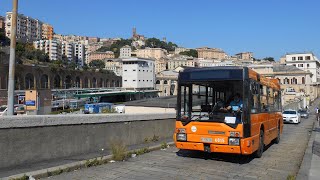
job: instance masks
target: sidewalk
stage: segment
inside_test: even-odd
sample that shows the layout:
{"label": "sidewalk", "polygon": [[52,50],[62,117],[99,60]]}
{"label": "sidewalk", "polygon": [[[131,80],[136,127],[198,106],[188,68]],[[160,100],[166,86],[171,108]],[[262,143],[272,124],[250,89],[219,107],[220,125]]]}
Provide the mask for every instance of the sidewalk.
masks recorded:
{"label": "sidewalk", "polygon": [[[303,180],[307,179],[312,180],[318,180],[320,177],[320,170],[319,172],[320,166],[320,128],[319,123],[316,119],[316,116],[314,112],[313,112],[311,116],[314,122],[314,125],[311,134],[310,140],[309,140],[307,149],[306,149],[304,157],[298,174],[296,179],[299,180]],[[319,104],[319,99],[314,102],[314,103],[312,107],[310,108],[311,112],[314,111],[315,107]]]}
{"label": "sidewalk", "polygon": [[317,179],[318,180],[320,177],[320,170],[319,172],[320,166],[320,129],[319,122],[316,122],[315,127],[313,131],[313,132],[315,135],[312,145],[312,153],[311,166],[309,172],[309,180],[313,180]]}

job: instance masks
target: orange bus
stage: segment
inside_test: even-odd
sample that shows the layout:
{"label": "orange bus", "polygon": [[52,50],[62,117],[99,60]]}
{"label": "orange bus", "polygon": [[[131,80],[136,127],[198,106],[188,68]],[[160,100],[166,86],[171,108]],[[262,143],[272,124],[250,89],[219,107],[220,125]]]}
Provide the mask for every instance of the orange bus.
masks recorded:
{"label": "orange bus", "polygon": [[[261,157],[265,146],[272,142],[279,143],[283,127],[280,84],[278,80],[264,77],[252,70],[246,67],[209,67],[207,68],[187,68],[179,73],[178,82],[177,111],[176,126],[174,136],[175,145],[179,149],[195,150],[209,152],[229,153],[245,155],[255,154],[256,157]],[[233,98],[237,98],[235,95],[240,97],[240,106],[234,105]]]}

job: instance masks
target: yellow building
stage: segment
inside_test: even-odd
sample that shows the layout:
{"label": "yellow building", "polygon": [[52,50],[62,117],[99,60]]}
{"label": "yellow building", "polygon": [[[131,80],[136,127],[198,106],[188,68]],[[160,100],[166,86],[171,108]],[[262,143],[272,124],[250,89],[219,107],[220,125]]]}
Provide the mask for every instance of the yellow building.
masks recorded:
{"label": "yellow building", "polygon": [[168,52],[164,49],[160,48],[146,48],[144,49],[140,49],[136,50],[136,56],[142,58],[147,58],[158,59],[156,60],[166,57],[167,53]]}
{"label": "yellow building", "polygon": [[94,52],[89,54],[88,61],[87,63],[89,63],[94,60],[100,60],[112,58],[115,58],[114,52],[110,51],[105,51],[107,52]]}
{"label": "yellow building", "polygon": [[214,48],[202,47],[204,48],[198,48],[196,49],[198,53],[198,58],[209,59],[225,59],[227,55],[226,54],[222,49]]}
{"label": "yellow building", "polygon": [[52,40],[53,39],[54,31],[53,26],[52,26],[49,24],[42,24],[42,39],[48,40]]}

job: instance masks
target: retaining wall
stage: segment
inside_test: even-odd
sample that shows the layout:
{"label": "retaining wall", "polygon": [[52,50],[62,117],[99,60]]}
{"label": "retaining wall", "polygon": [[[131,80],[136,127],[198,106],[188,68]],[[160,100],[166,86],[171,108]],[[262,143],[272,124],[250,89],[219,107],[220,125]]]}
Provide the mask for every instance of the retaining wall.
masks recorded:
{"label": "retaining wall", "polygon": [[172,137],[175,125],[175,114],[137,114],[133,115],[127,114],[103,115],[74,115],[28,116],[0,117],[0,168],[9,167],[58,158],[67,157],[84,154],[98,152],[102,149],[110,149],[110,144],[114,142],[121,142],[128,146],[140,144],[144,143],[145,138],[151,138],[155,135],[161,138],[168,138]]}

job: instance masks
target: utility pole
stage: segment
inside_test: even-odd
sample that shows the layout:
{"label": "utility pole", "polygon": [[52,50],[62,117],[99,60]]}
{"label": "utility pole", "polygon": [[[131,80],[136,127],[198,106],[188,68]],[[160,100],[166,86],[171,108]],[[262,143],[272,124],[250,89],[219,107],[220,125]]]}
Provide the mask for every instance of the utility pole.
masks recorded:
{"label": "utility pole", "polygon": [[13,3],[12,17],[11,31],[11,35],[10,42],[11,40],[10,47],[10,54],[9,69],[8,88],[8,97],[7,102],[8,108],[7,115],[11,116],[14,115],[14,98],[15,78],[15,58],[16,42],[17,22],[17,16],[18,4],[18,0],[14,0],[12,1]]}

